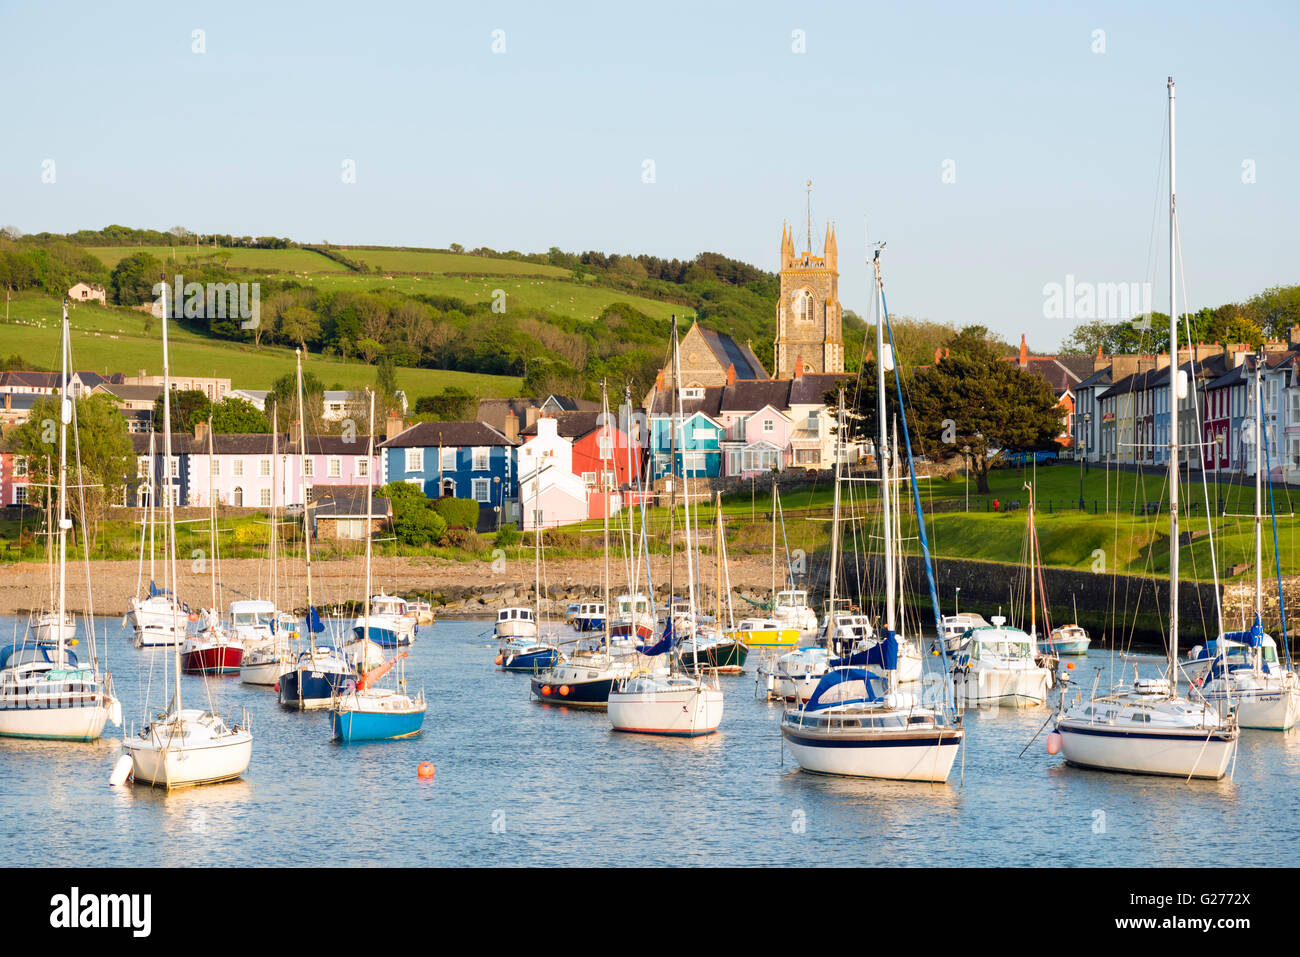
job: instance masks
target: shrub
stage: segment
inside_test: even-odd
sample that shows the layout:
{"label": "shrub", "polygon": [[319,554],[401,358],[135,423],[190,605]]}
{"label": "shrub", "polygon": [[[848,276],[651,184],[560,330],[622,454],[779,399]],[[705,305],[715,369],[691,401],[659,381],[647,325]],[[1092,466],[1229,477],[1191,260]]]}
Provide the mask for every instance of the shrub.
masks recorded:
{"label": "shrub", "polygon": [[474,553],[479,553],[487,550],[487,543],[471,529],[449,528],[446,532],[445,543],[450,546],[458,548]]}
{"label": "shrub", "polygon": [[521,541],[522,536],[517,526],[513,523],[502,526],[497,532],[494,541],[495,545],[500,548],[508,548],[517,545]]}
{"label": "shrub", "polygon": [[458,526],[471,530],[476,529],[479,515],[479,503],[471,499],[445,497],[434,500],[434,507],[436,511],[445,521],[448,526]]}

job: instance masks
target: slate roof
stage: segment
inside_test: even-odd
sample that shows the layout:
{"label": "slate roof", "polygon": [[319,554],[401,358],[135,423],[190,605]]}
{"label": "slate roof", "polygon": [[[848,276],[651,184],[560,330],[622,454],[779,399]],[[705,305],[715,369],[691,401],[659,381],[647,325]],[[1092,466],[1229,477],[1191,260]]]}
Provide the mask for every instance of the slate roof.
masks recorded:
{"label": "slate roof", "polygon": [[750,347],[736,342],[733,337],[698,325],[699,331],[724,369],[731,365],[735,365],[737,379],[757,380],[769,379],[770,377]]}
{"label": "slate roof", "polygon": [[[219,455],[271,455],[273,450],[272,434],[268,433],[212,433],[212,450]],[[309,454],[317,455],[328,454],[365,455],[368,447],[368,436],[356,435],[351,442],[345,442],[343,436],[328,435],[310,436],[306,437]],[[209,450],[208,438],[197,438],[190,433],[172,435],[173,454],[207,455]],[[281,454],[298,454],[300,445],[296,435],[291,438],[287,433],[280,433],[273,448]],[[149,433],[131,433],[135,454],[147,454],[149,447]],[[155,454],[163,454],[163,435],[157,432],[154,439]]]}
{"label": "slate roof", "polygon": [[[314,517],[318,520],[324,518],[351,518],[366,517],[367,485],[352,486],[318,486],[313,489],[315,497],[312,506]],[[373,495],[369,517],[374,518],[387,518],[390,514],[390,504],[387,498]]]}
{"label": "slate roof", "polygon": [[484,422],[424,422],[416,424],[377,446],[383,449],[413,447],[432,448],[450,446],[510,446],[515,445],[502,433]]}
{"label": "slate roof", "polygon": [[[594,432],[598,427],[598,421],[602,413],[598,411],[572,411],[562,413],[554,417],[557,424],[557,435],[564,438],[577,439]],[[523,436],[536,436],[538,431],[536,423],[521,432]],[[610,413],[611,421],[616,423],[617,419],[615,413]]]}

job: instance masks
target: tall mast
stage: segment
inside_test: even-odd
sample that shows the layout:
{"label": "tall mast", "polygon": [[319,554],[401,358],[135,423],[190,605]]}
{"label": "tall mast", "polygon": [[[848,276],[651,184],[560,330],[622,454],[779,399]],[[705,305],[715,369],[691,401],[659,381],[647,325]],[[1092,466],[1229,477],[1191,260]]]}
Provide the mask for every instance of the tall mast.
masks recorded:
{"label": "tall mast", "polygon": [[611,637],[610,618],[612,609],[610,599],[609,536],[610,489],[606,479],[610,460],[609,455],[605,451],[604,439],[608,439],[612,448],[612,437],[609,430],[607,393],[605,380],[602,379],[602,434],[598,439],[598,447],[601,457],[601,473],[600,477],[604,501],[603,515],[604,587],[604,615],[603,619],[604,641],[607,665],[611,655]]}
{"label": "tall mast", "polygon": [[776,568],[777,520],[777,484],[774,480],[772,490],[772,537],[771,560],[772,564],[771,575],[771,589],[773,605],[773,612],[775,612],[776,596]]}
{"label": "tall mast", "polygon": [[[278,441],[278,400],[273,400],[272,423],[272,487],[270,517],[270,554],[271,558],[270,581],[270,598],[274,609],[273,616],[278,610],[278,596],[277,541],[278,527],[277,496],[279,482]],[[272,626],[275,630],[273,633],[278,635],[278,626],[273,619]]]}
{"label": "tall mast", "polygon": [[844,428],[844,412],[845,392],[842,384],[838,392],[837,426],[834,449],[835,467],[833,498],[832,532],[828,600],[827,636],[828,648],[834,636],[834,620],[838,575],[841,489],[840,482],[842,471],[842,443]]}
{"label": "tall mast", "polygon": [[1034,492],[1032,483],[1027,483],[1029,494],[1029,567],[1030,589],[1029,601],[1031,614],[1031,623],[1030,636],[1036,636],[1035,573],[1036,541],[1034,518]]}
{"label": "tall mast", "polygon": [[[690,633],[694,636],[697,626],[697,614],[695,584],[695,573],[691,532],[691,507],[685,455],[685,447],[683,442],[682,464],[685,510],[684,528],[688,594],[688,604],[690,619]],[[673,321],[673,343],[674,383],[676,387],[678,427],[682,429],[684,422],[684,409],[682,396],[679,345],[676,318],[674,314]]]}
{"label": "tall mast", "polygon": [[1179,461],[1178,400],[1177,390],[1179,374],[1178,351],[1178,316],[1176,302],[1176,217],[1175,138],[1175,88],[1171,75],[1168,80],[1169,140],[1169,215],[1170,311],[1170,440],[1169,471],[1170,503],[1170,681],[1173,692],[1177,690],[1178,644],[1179,547],[1178,521],[1179,501]]}
{"label": "tall mast", "polygon": [[66,507],[67,427],[71,420],[72,406],[68,395],[69,331],[67,304],[66,298],[63,307],[61,356],[60,447],[58,505],[59,565],[56,627],[58,636],[56,658],[58,668],[62,669],[65,665],[64,627],[66,600],[66,537],[69,524]]}
{"label": "tall mast", "polygon": [[1254,518],[1255,530],[1255,614],[1262,621],[1262,474],[1264,467],[1262,434],[1264,426],[1262,376],[1263,361],[1257,361],[1255,381],[1256,401],[1255,456],[1256,463],[1255,478],[1255,514]]}
{"label": "tall mast", "polygon": [[[305,409],[301,351],[296,348],[296,394],[299,413],[300,451],[300,477],[303,502],[303,532],[306,573],[307,619],[307,628],[309,648],[314,661],[314,632],[311,627],[312,619],[312,610],[310,530],[311,526],[308,510],[306,474],[306,463],[308,452],[305,427],[306,414]],[[301,686],[299,692],[301,697]]]}
{"label": "tall mast", "polygon": [[212,552],[211,573],[211,593],[212,609],[215,617],[217,610],[217,595],[216,591],[217,575],[217,525],[214,490],[214,484],[212,480],[212,462],[215,458],[214,443],[212,432],[212,415],[208,420],[208,477],[210,508],[210,548]]}
{"label": "tall mast", "polygon": [[880,280],[880,264],[878,254],[873,262],[877,279],[878,317],[876,334],[877,346],[877,405],[878,427],[877,471],[881,486],[881,501],[884,535],[884,560],[886,591],[886,639],[895,633],[895,582],[893,526],[891,509],[892,493],[891,487],[892,467],[887,470],[884,463],[890,458],[887,433],[886,406],[885,363],[886,358],[884,329],[885,313],[883,286]]}
{"label": "tall mast", "polygon": [[[366,642],[369,638],[371,623],[370,624],[372,584],[371,570],[372,558],[372,529],[371,522],[373,483],[372,469],[368,466],[367,485],[367,505],[365,518],[366,526],[366,577],[364,603],[364,614],[362,634],[362,652],[364,660]],[[369,397],[369,414],[368,461],[373,461],[374,429],[374,390],[367,389]]]}
{"label": "tall mast", "polygon": [[170,377],[168,335],[168,289],[164,275],[162,283],[163,308],[162,312],[161,333],[163,360],[164,468],[167,527],[165,539],[167,551],[167,572],[170,578],[173,627],[171,636],[176,679],[175,696],[175,712],[178,716],[183,709],[180,676],[180,645],[176,633],[180,626],[179,611],[178,581],[176,571],[176,553],[174,507],[170,474],[172,455],[172,443],[170,415]]}

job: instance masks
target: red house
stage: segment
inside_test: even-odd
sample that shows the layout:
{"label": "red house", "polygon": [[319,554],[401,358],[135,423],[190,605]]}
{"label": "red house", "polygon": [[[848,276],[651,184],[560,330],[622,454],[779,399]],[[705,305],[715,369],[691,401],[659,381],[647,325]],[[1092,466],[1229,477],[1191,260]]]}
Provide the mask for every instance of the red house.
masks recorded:
{"label": "red house", "polygon": [[[616,414],[612,412],[602,420],[602,413],[590,411],[562,412],[555,416],[557,439],[571,444],[571,472],[580,479],[586,491],[588,520],[604,518],[606,501],[610,502],[611,513],[637,500],[638,475],[644,482],[642,450],[635,440],[637,430],[633,428],[633,439],[629,441],[627,423],[618,422]],[[535,422],[520,434],[525,442],[537,436],[538,430]]]}

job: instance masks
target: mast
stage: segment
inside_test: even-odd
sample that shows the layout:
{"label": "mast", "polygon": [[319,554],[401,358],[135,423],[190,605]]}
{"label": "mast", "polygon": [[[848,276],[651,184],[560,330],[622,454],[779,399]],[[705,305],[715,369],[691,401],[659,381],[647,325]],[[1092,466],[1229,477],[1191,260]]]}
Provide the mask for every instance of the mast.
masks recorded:
{"label": "mast", "polygon": [[[845,391],[841,384],[838,395],[837,424],[835,443],[835,469],[833,499],[832,532],[827,615],[827,646],[829,649],[835,633],[834,620],[838,573],[839,549],[842,458],[842,442],[844,427],[844,413]],[[879,455],[877,455],[877,463],[879,469]]]}
{"label": "mast", "polygon": [[[372,530],[371,521],[373,486],[373,469],[367,468],[367,505],[365,519],[367,527],[366,542],[366,575],[361,652],[364,662],[366,643],[369,639],[371,608],[372,580]],[[373,461],[374,429],[374,390],[367,389],[369,397],[369,414],[368,461]]]}
{"label": "mast", "polygon": [[[306,472],[306,461],[308,453],[305,428],[305,410],[301,350],[296,349],[296,392],[299,414],[299,428],[301,448],[300,463],[300,477],[303,502],[303,532],[306,573],[307,621],[308,644],[313,662],[315,657],[314,632],[312,628],[312,612],[310,526],[310,520],[308,510]],[[303,692],[299,683],[299,697]]]}
{"label": "mast", "polygon": [[[694,554],[691,533],[691,499],[685,463],[685,448],[684,443],[682,455],[685,512],[684,525],[688,602],[690,634],[694,636],[697,629],[697,608],[696,604]],[[676,386],[678,423],[680,429],[684,422],[684,409],[682,397],[679,346],[676,319],[674,315],[673,326],[673,344],[674,382]]]}
{"label": "mast", "polygon": [[[879,311],[876,334],[877,356],[877,405],[878,429],[877,470],[881,486],[881,501],[884,535],[884,561],[886,592],[886,612],[885,633],[886,641],[893,636],[895,629],[895,592],[894,543],[891,507],[892,495],[891,485],[892,468],[886,471],[885,462],[889,455],[886,414],[885,354],[883,286],[878,281]],[[878,259],[875,268],[879,269]]]}
{"label": "mast", "polygon": [[603,488],[604,507],[603,512],[603,540],[604,562],[603,574],[604,596],[604,612],[603,623],[606,664],[608,665],[611,655],[611,636],[610,619],[611,615],[609,553],[609,525],[610,495],[609,484],[606,479],[610,460],[605,451],[601,438],[609,438],[612,446],[612,437],[609,432],[607,391],[605,380],[602,379],[602,412],[603,434],[598,440],[598,449],[601,453],[601,484]]}
{"label": "mast", "polygon": [[1178,484],[1179,480],[1178,383],[1179,372],[1178,353],[1178,316],[1176,304],[1176,202],[1175,129],[1175,89],[1171,75],[1168,79],[1169,162],[1170,360],[1170,400],[1169,480],[1170,494],[1169,518],[1170,522],[1170,678],[1172,694],[1177,694],[1178,639],[1179,551],[1178,515],[1179,505]]}
{"label": "mast", "polygon": [[1036,607],[1035,576],[1036,534],[1034,520],[1034,492],[1032,483],[1027,483],[1029,494],[1029,567],[1030,589],[1029,601],[1031,614],[1031,624],[1030,635],[1036,637]]}
{"label": "mast", "polygon": [[278,636],[278,625],[273,618],[278,614],[278,593],[277,542],[278,526],[277,493],[279,484],[278,457],[278,400],[273,400],[272,425],[272,487],[270,520],[270,554],[271,558],[270,581],[270,592],[273,609],[272,634]]}
{"label": "mast", "polygon": [[[776,564],[777,524],[777,484],[774,480],[772,490],[772,537],[771,560],[772,565],[771,572],[771,588],[773,607],[773,613],[775,613],[776,599]],[[720,499],[719,501],[719,515],[720,513]]]}
{"label": "mast", "polygon": [[180,675],[180,645],[176,633],[179,626],[179,600],[177,582],[174,508],[170,472],[172,456],[172,442],[170,416],[170,376],[168,334],[168,289],[164,275],[162,283],[163,308],[162,312],[161,333],[163,360],[164,440],[164,475],[166,479],[166,512],[167,530],[165,538],[167,550],[167,573],[170,577],[173,628],[171,637],[176,680],[175,695],[175,712],[178,716],[183,709]]}
{"label": "mast", "polygon": [[[1262,627],[1262,473],[1264,468],[1263,449],[1263,431],[1264,425],[1262,380],[1263,358],[1262,353],[1256,364],[1255,386],[1256,390],[1256,402],[1255,457],[1256,461],[1255,480],[1255,614]],[[1251,647],[1252,666],[1258,669],[1260,653],[1259,647]]]}
{"label": "mast", "polygon": [[68,394],[69,326],[66,298],[63,307],[61,358],[60,423],[58,511],[59,559],[57,614],[56,625],[58,638],[57,643],[56,666],[61,669],[66,665],[64,628],[66,599],[66,542],[67,530],[71,523],[67,518],[66,499],[67,441],[67,426],[71,420],[72,406]]}
{"label": "mast", "polygon": [[212,464],[215,456],[212,432],[212,415],[208,420],[208,477],[210,508],[210,548],[212,552],[211,573],[211,599],[214,619],[217,613],[217,595],[216,591],[217,573],[217,539],[216,516],[214,489],[212,478]]}

